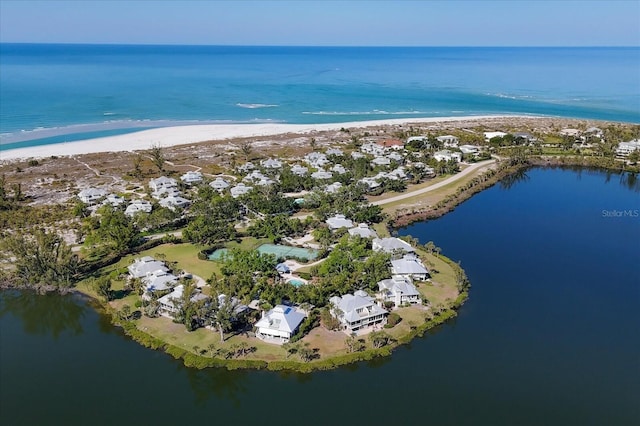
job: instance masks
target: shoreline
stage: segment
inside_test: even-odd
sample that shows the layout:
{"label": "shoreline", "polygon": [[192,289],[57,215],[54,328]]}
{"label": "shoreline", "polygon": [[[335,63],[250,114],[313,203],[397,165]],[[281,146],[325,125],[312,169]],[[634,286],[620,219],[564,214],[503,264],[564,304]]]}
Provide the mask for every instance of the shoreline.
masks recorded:
{"label": "shoreline", "polygon": [[0,149],[0,160],[12,161],[30,158],[44,158],[54,156],[68,156],[107,152],[129,152],[148,149],[155,144],[166,147],[241,138],[274,136],[288,133],[301,134],[310,134],[323,131],[338,131],[343,128],[348,129],[358,129],[376,126],[387,126],[422,123],[429,124],[437,124],[449,122],[472,121],[496,119],[523,118],[533,119],[549,117],[522,115],[488,115],[484,116],[464,116],[408,118],[316,124],[261,123],[257,124],[210,124],[163,127],[112,136],[5,150]]}

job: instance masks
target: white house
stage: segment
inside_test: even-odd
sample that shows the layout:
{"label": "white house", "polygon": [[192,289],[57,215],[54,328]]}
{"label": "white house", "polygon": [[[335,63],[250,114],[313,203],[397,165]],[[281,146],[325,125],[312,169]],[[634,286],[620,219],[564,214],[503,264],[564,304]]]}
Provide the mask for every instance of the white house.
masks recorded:
{"label": "white house", "polygon": [[292,307],[281,305],[277,305],[267,313],[263,313],[262,317],[255,325],[257,337],[270,343],[278,343],[280,344],[288,342],[293,335],[298,331],[300,325],[305,318],[305,314]]}
{"label": "white house", "polygon": [[400,259],[391,260],[392,265],[391,268],[392,274],[404,276],[419,280],[425,280],[429,277],[429,273],[427,269],[413,252],[405,255]]}
{"label": "white house", "polygon": [[620,142],[616,150],[616,154],[619,156],[625,157],[629,156],[632,152],[640,150],[640,139],[636,139],[626,142]]}
{"label": "white house", "polygon": [[402,163],[404,160],[404,156],[401,154],[397,152],[393,152],[385,156],[390,160],[398,163]]}
{"label": "white house", "polygon": [[238,170],[241,172],[246,173],[254,169],[255,169],[255,165],[251,162],[248,162],[238,167]]}
{"label": "white house", "polygon": [[325,221],[328,225],[331,230],[336,230],[342,228],[351,228],[354,226],[352,220],[346,219],[345,215],[341,214],[337,214],[334,216],[329,218]]}
{"label": "white house", "polygon": [[371,162],[373,165],[380,166],[386,166],[391,164],[391,160],[387,157],[383,156],[377,156],[379,157],[375,157]]}
{"label": "white house", "polygon": [[377,233],[373,230],[365,223],[361,223],[356,227],[352,228],[347,231],[352,236],[359,236],[363,238],[376,238],[378,237]]}
{"label": "white house", "polygon": [[335,182],[331,184],[326,186],[325,189],[324,189],[326,193],[336,193],[342,188],[343,184],[339,182]]}
{"label": "white house", "polygon": [[492,138],[497,137],[503,137],[507,135],[507,133],[498,131],[494,131],[496,132],[484,132],[485,141],[489,142]]}
{"label": "white house", "polygon": [[92,204],[94,203],[106,195],[106,191],[102,189],[96,188],[88,188],[83,190],[78,193],[78,197],[83,203],[88,204]]}
{"label": "white house", "polygon": [[265,168],[270,169],[279,169],[283,166],[281,161],[277,159],[273,159],[269,158],[269,159],[261,161],[261,165]]}
{"label": "white house", "polygon": [[126,201],[123,197],[116,194],[109,194],[105,199],[103,202],[104,205],[110,205],[114,207],[116,207],[122,205]]}
{"label": "white house", "polygon": [[220,177],[218,177],[208,184],[210,185],[209,186],[219,192],[222,192],[227,189],[230,185],[227,181]]}
{"label": "white house", "polygon": [[393,302],[396,307],[406,304],[422,304],[422,300],[419,292],[409,277],[395,275],[388,279],[382,280],[378,282],[379,291],[378,295],[380,299],[386,302]]}
{"label": "white house", "polygon": [[454,152],[447,150],[442,150],[434,153],[433,156],[437,161],[449,161],[454,160],[459,163],[462,159],[462,154],[459,152]]}
{"label": "white house", "polygon": [[167,273],[169,269],[168,269],[163,262],[155,260],[152,256],[145,256],[144,257],[136,259],[134,261],[128,268],[130,278],[140,278],[144,277],[153,272],[159,270]]}
{"label": "white house", "polygon": [[324,180],[331,179],[333,176],[331,172],[320,169],[320,170],[317,171],[311,174],[311,177],[318,180]]}
{"label": "white house", "polygon": [[338,148],[330,148],[326,150],[326,155],[332,155],[339,156],[343,156],[343,151]]}
{"label": "white house", "polygon": [[437,136],[436,140],[442,143],[446,147],[457,147],[459,142],[458,138],[452,135],[444,135],[442,136]]}
{"label": "white house", "polygon": [[368,190],[372,190],[377,188],[381,185],[379,181],[374,178],[370,177],[361,178],[358,182],[363,184],[366,185]]}
{"label": "white house", "polygon": [[366,157],[365,156],[364,154],[358,151],[354,151],[351,153],[351,157],[355,160],[362,158]]}
{"label": "white house", "polygon": [[[173,318],[178,311],[178,302],[183,296],[184,288],[185,287],[181,284],[174,287],[172,292],[163,296],[158,299],[159,306],[159,310],[160,314],[166,317]],[[190,299],[191,302],[196,302],[200,300],[207,300],[209,297],[196,290]]]}
{"label": "white house", "polygon": [[152,192],[152,196],[155,198],[160,198],[165,194],[172,195],[176,195],[176,192],[178,192],[178,185],[176,180],[172,178],[162,176],[155,179],[150,180],[149,187]]}
{"label": "white house", "polygon": [[180,196],[170,195],[170,196],[163,198],[158,203],[163,207],[173,210],[177,208],[185,208],[190,205],[191,201]]}
{"label": "white house", "polygon": [[304,157],[304,161],[311,166],[315,168],[320,168],[330,163],[325,154],[317,152],[311,152]]}
{"label": "white house", "polygon": [[253,187],[249,186],[247,186],[243,183],[238,183],[236,186],[231,188],[230,191],[231,195],[233,198],[237,198],[248,193],[253,190]]}
{"label": "white house", "polygon": [[368,154],[379,156],[383,155],[386,151],[386,147],[373,143],[369,142],[364,144],[360,147],[360,151],[363,153]]}
{"label": "white house", "polygon": [[382,325],[386,320],[388,313],[385,309],[376,304],[374,299],[362,290],[357,290],[353,295],[349,294],[331,297],[329,301],[333,304],[332,315],[339,320],[345,330],[349,333],[354,332],[362,328],[378,324]]}
{"label": "white house", "polygon": [[202,173],[198,171],[188,171],[180,177],[181,181],[182,181],[186,184],[190,184],[189,185],[198,183],[202,182],[203,178]]}
{"label": "white house", "polygon": [[308,168],[297,164],[293,166],[292,165],[291,170],[292,174],[299,176],[306,176],[308,173]]}
{"label": "white house", "polygon": [[332,171],[339,174],[343,174],[347,173],[347,171],[342,164],[336,164],[331,168],[331,172]]}
{"label": "white house", "polygon": [[392,237],[386,238],[375,238],[372,242],[372,249],[375,251],[381,251],[387,253],[392,253],[400,251],[408,253],[413,253],[415,251],[412,246],[408,243],[398,238]]}
{"label": "white house", "polygon": [[392,179],[397,178],[395,179],[400,179],[402,180],[407,179],[407,174],[406,176],[405,167],[401,166],[386,174],[388,175],[387,176],[387,177]]}
{"label": "white house", "polygon": [[462,145],[458,147],[462,153],[468,155],[477,155],[479,152],[479,147],[474,145]]}
{"label": "white house", "polygon": [[156,271],[149,273],[145,276],[141,278],[143,284],[145,289],[145,293],[152,293],[156,291],[162,291],[167,290],[173,288],[178,281],[178,277],[169,272],[161,270],[156,270]]}
{"label": "white house", "polygon": [[132,200],[125,210],[125,214],[128,216],[133,216],[138,213],[142,212],[143,213],[150,213],[153,207],[151,203],[145,200],[137,199],[136,200]]}

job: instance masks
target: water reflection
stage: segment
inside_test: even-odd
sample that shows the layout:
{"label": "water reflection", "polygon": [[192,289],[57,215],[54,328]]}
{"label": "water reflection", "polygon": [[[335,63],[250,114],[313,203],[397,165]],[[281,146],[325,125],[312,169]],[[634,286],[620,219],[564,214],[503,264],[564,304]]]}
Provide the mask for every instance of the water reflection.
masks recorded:
{"label": "water reflection", "polygon": [[194,396],[194,400],[197,405],[204,405],[212,396],[216,399],[228,400],[235,406],[240,406],[244,399],[242,396],[250,389],[247,385],[248,377],[248,373],[255,374],[257,372],[244,370],[229,371],[223,368],[213,368],[201,370],[185,367],[181,361],[177,361],[178,370],[186,375]]}
{"label": "water reflection", "polygon": [[66,331],[74,335],[80,335],[83,331],[82,321],[87,311],[87,304],[77,302],[77,296],[63,296],[56,294],[49,294],[36,296],[27,291],[16,291],[10,290],[0,292],[0,317],[10,314],[20,319],[27,334],[40,335],[49,335],[55,339],[59,338],[62,333]]}
{"label": "water reflection", "polygon": [[507,190],[513,187],[516,183],[523,182],[529,180],[529,176],[527,174],[527,169],[522,168],[513,173],[506,176],[506,177],[499,181],[500,188]]}

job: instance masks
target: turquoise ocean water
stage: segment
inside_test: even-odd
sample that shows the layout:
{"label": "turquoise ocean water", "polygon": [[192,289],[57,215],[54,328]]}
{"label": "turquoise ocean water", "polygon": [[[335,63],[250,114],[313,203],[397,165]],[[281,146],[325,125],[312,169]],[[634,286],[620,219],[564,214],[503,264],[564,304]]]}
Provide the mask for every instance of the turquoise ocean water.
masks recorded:
{"label": "turquoise ocean water", "polygon": [[7,149],[76,140],[128,132],[141,129],[186,124],[276,122],[299,123],[327,123],[410,117],[430,117],[499,114],[529,114],[598,119],[640,123],[640,48],[490,48],[436,47],[414,48],[158,46],[106,45],[0,44],[0,148]]}

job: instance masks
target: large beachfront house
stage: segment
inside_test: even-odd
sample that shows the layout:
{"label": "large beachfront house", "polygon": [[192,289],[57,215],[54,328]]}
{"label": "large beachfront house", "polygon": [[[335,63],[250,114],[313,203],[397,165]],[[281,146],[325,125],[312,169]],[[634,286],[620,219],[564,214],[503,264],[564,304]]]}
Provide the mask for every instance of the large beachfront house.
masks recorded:
{"label": "large beachfront house", "polygon": [[640,151],[640,139],[637,139],[626,142],[620,142],[616,150],[616,155],[623,157],[628,157],[632,152],[636,151]]}
{"label": "large beachfront house", "polygon": [[280,344],[287,343],[294,334],[298,331],[299,327],[306,315],[292,307],[281,305],[277,305],[267,313],[263,313],[262,317],[255,325],[257,337],[267,342]]}
{"label": "large beachfront house", "polygon": [[362,328],[378,324],[382,324],[386,321],[386,317],[388,313],[385,309],[376,304],[374,299],[362,290],[357,290],[353,295],[347,294],[341,297],[337,296],[330,298],[330,302],[333,304],[332,315],[340,321],[345,331],[349,333],[354,332]]}
{"label": "large beachfront house", "polygon": [[409,277],[395,275],[388,279],[382,280],[378,282],[379,292],[378,294],[381,299],[386,302],[392,302],[396,307],[407,304],[421,304],[422,302],[420,294]]}
{"label": "large beachfront house", "polygon": [[167,272],[169,270],[163,262],[155,260],[152,256],[145,256],[144,257],[133,260],[135,261],[130,265],[128,266],[129,276],[132,278],[141,278],[146,276],[156,271],[162,271]]}
{"label": "large beachfront house", "polygon": [[380,251],[391,254],[401,252],[408,253],[412,253],[415,251],[412,246],[408,243],[398,238],[392,237],[388,237],[386,238],[375,238],[372,242],[372,249],[375,251]]}
{"label": "large beachfront house", "polygon": [[394,260],[391,261],[391,274],[403,276],[416,280],[425,280],[429,277],[429,273],[427,269],[420,260],[414,253],[404,254],[403,258]]}

